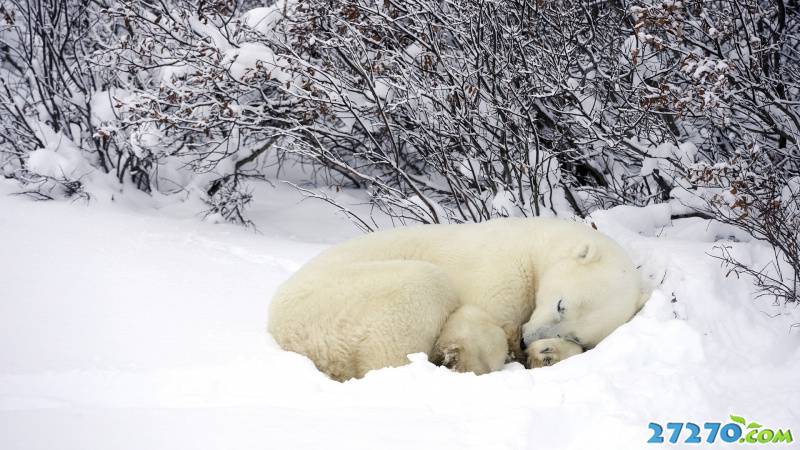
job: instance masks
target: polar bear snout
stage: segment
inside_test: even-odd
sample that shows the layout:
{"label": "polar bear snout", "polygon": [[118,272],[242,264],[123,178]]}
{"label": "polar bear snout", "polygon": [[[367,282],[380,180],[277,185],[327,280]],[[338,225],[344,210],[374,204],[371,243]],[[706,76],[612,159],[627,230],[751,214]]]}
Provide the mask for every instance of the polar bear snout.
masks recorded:
{"label": "polar bear snout", "polygon": [[553,325],[546,325],[533,329],[524,329],[527,327],[523,327],[523,348],[527,348],[533,342],[542,339],[546,339],[560,337],[559,328],[556,323]]}
{"label": "polar bear snout", "polygon": [[[553,314],[547,306],[541,309],[535,310],[527,323],[523,324],[522,329],[522,334],[523,340],[528,347],[535,341],[543,339],[562,338],[571,337],[578,341],[576,334],[578,330],[574,327],[576,320],[566,317],[563,313]],[[559,301],[557,306],[562,307],[563,301]]]}

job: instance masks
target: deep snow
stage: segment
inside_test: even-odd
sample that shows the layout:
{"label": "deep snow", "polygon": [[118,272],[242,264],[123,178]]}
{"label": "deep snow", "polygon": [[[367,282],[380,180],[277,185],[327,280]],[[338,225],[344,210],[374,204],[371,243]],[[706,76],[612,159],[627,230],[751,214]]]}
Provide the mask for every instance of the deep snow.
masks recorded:
{"label": "deep snow", "polygon": [[[172,204],[156,210],[130,202],[46,203],[7,195],[13,187],[0,183],[0,449],[266,449],[301,448],[390,449],[394,448],[513,449],[650,448],[648,422],[687,421],[727,421],[729,413],[744,416],[774,428],[791,428],[800,439],[800,329],[790,325],[800,321],[800,311],[753,299],[748,281],[724,277],[724,270],[706,252],[735,233],[695,218],[670,222],[667,207],[619,208],[592,216],[598,227],[628,248],[656,289],[644,310],[593,350],[548,368],[527,370],[513,363],[503,371],[478,377],[434,367],[418,354],[408,366],[371,372],[365,379],[339,383],[326,379],[306,358],[280,350],[264,330],[270,293],[300,265],[328,245],[359,233],[331,208],[313,200],[301,202],[295,192],[280,186],[267,192],[251,214],[260,232],[199,220],[194,205]],[[758,262],[767,252],[757,244],[735,243],[735,251]]]}

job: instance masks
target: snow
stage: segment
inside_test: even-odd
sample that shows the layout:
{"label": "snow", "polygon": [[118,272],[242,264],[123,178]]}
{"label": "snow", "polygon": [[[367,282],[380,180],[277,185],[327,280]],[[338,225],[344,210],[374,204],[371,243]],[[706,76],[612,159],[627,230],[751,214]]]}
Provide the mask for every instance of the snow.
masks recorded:
{"label": "snow", "polygon": [[242,15],[242,21],[250,28],[274,40],[277,36],[275,30],[278,26],[279,21],[283,18],[285,12],[295,7],[294,1],[288,2],[284,0],[279,0],[270,6],[266,7],[258,7],[249,10]]}
{"label": "snow", "polygon": [[[456,374],[428,363],[424,355],[411,355],[411,365],[374,371],[361,380],[338,383],[325,378],[305,357],[280,350],[265,331],[267,305],[273,290],[297,268],[328,245],[358,234],[356,229],[323,202],[300,201],[296,193],[280,185],[260,195],[252,214],[259,231],[198,221],[196,205],[166,204],[154,210],[143,201],[44,203],[7,195],[14,187],[0,181],[0,236],[2,295],[0,306],[0,449],[229,449],[270,448],[603,449],[650,448],[648,421],[726,421],[729,414],[743,415],[771,427],[797,427],[800,417],[800,336],[798,310],[753,298],[747,280],[726,278],[717,261],[707,255],[715,245],[700,219],[670,220],[661,207],[621,208],[595,213],[590,220],[628,249],[655,290],[642,312],[594,349],[549,368],[526,370],[517,363],[489,375]],[[761,258],[770,251],[757,243],[729,243],[739,252]]]}
{"label": "snow", "polygon": [[648,148],[648,157],[643,158],[640,176],[646,176],[652,174],[655,169],[663,170],[669,173],[673,172],[678,168],[667,158],[671,158],[680,163],[679,167],[684,167],[694,165],[698,149],[694,143],[688,141],[679,144],[678,146],[668,142],[661,143],[654,147]]}
{"label": "snow", "polygon": [[229,69],[232,76],[238,80],[242,81],[261,65],[266,68],[271,78],[275,79],[282,82],[290,82],[295,78],[284,69],[287,64],[278,57],[274,53],[270,48],[263,44],[257,43],[243,43],[239,47],[229,49],[225,54],[226,59],[225,63],[231,67]]}
{"label": "snow", "polygon": [[98,127],[113,125],[118,114],[117,107],[114,105],[132,94],[130,92],[122,89],[115,89],[111,91],[98,91],[94,92],[90,103],[91,115],[91,124]]}
{"label": "snow", "polygon": [[492,199],[491,206],[493,212],[498,214],[501,217],[506,217],[511,216],[516,212],[517,208],[515,208],[515,199],[512,192],[501,189],[499,189]]}
{"label": "snow", "polygon": [[83,154],[68,137],[61,133],[57,133],[45,123],[36,122],[37,136],[44,146],[27,154],[27,169],[40,175],[56,178],[74,177],[79,178],[93,170],[85,159]]}
{"label": "snow", "polygon": [[27,154],[27,165],[30,170],[40,175],[60,178],[74,173],[82,166],[83,158],[81,153],[62,149],[58,151],[44,148],[41,148]]}

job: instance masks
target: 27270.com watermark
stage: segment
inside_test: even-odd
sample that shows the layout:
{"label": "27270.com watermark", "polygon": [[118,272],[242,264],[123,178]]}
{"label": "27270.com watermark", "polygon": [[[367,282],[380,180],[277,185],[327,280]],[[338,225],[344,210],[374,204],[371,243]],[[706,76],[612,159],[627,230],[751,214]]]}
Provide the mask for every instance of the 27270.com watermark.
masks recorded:
{"label": "27270.com watermark", "polygon": [[683,443],[713,443],[719,440],[726,443],[757,444],[789,444],[794,440],[790,429],[774,429],[767,428],[755,421],[747,422],[742,416],[730,415],[731,422],[724,424],[720,422],[705,422],[702,427],[692,422],[668,422],[665,427],[658,423],[650,422],[648,426],[653,433],[647,443],[665,443],[664,429],[668,430],[667,443],[678,443],[682,433],[684,438]]}

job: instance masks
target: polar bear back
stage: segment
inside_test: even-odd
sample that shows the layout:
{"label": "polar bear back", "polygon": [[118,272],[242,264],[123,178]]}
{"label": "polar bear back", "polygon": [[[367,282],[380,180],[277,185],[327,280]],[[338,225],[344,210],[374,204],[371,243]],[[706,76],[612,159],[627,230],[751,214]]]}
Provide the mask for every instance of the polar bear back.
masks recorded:
{"label": "polar bear back", "polygon": [[423,261],[360,261],[329,267],[323,271],[307,271],[284,284],[276,294],[270,307],[269,330],[282,348],[302,354],[310,358],[320,370],[336,380],[362,377],[369,370],[406,364],[408,354],[430,351],[447,317],[458,305],[455,290],[446,274],[434,265]]}

